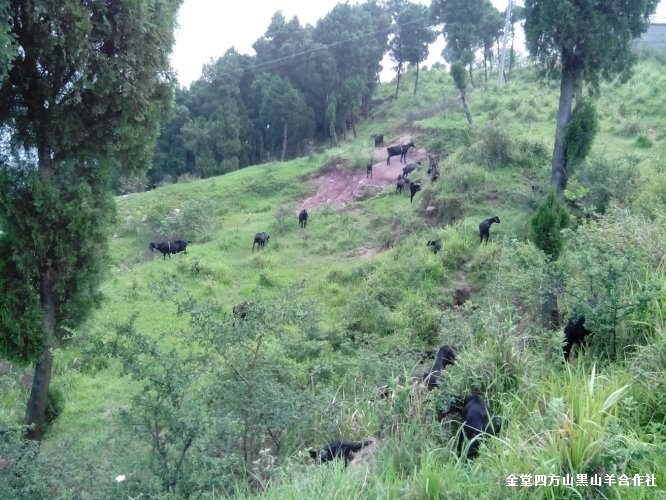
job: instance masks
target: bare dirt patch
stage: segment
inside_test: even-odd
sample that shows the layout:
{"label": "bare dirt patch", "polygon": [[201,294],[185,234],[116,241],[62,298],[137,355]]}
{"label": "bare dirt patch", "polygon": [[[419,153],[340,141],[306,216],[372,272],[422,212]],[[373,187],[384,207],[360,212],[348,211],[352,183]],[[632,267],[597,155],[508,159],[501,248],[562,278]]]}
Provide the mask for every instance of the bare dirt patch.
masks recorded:
{"label": "bare dirt patch", "polygon": [[454,306],[461,306],[468,301],[471,297],[477,290],[471,286],[467,278],[464,274],[460,274],[454,284],[453,298],[452,296]]}
{"label": "bare dirt patch", "polygon": [[[373,166],[372,178],[366,178],[365,169],[351,170],[346,159],[336,158],[316,175],[307,178],[317,189],[315,194],[303,200],[300,209],[304,208],[308,210],[328,205],[335,207],[343,207],[348,203],[365,199],[373,194],[390,186],[394,188],[398,176],[405,164],[400,163],[399,157],[392,157],[390,165],[386,164],[387,153],[385,147],[379,147],[372,150]],[[423,176],[428,167],[427,150],[411,148],[407,155],[407,163],[415,163],[420,161]],[[406,134],[390,144],[404,144],[412,140],[412,135]],[[411,176],[418,176],[418,171]]]}

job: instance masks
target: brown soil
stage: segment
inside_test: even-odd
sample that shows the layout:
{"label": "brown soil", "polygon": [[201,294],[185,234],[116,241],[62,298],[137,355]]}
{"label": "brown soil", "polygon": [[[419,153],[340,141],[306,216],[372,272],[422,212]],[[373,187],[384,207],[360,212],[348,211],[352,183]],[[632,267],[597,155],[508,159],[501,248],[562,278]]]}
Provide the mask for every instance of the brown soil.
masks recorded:
{"label": "brown soil", "polygon": [[461,306],[470,299],[473,293],[477,291],[472,287],[468,281],[467,277],[463,274],[460,274],[454,285],[455,287],[453,294],[453,304],[456,306]]}
{"label": "brown soil", "polygon": [[[392,157],[390,165],[386,165],[386,146],[373,149],[372,156],[374,161],[372,178],[366,178],[365,169],[351,171],[343,158],[335,158],[322,171],[320,175],[308,179],[317,189],[316,193],[303,201],[299,210],[304,208],[309,210],[328,205],[340,208],[350,202],[361,200],[389,186],[394,188],[398,177],[405,165],[399,161],[399,157]],[[407,155],[407,163],[414,163],[421,161],[421,170],[424,175],[428,165],[428,158],[426,150],[411,148]],[[411,135],[405,135],[390,144],[404,144],[412,140]]]}

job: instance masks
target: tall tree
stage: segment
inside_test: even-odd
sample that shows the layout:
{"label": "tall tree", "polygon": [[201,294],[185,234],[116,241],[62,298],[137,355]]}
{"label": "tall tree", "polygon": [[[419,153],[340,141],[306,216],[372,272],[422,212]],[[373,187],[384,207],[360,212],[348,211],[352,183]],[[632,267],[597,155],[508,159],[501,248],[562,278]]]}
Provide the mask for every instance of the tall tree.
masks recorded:
{"label": "tall tree", "polygon": [[391,11],[395,25],[395,32],[389,46],[389,55],[397,64],[397,81],[395,97],[397,98],[401,73],[404,69],[404,63],[416,65],[416,76],[414,90],[415,95],[418,86],[419,66],[428,56],[428,47],[437,37],[437,32],[428,25],[428,7],[403,0],[393,0],[388,7]]}
{"label": "tall tree", "polygon": [[649,18],[656,10],[659,0],[606,0],[602,2],[595,0],[525,0],[525,27],[527,47],[532,55],[552,69],[557,68],[560,76],[560,95],[552,163],[552,180],[558,193],[565,189],[568,181],[565,132],[571,117],[573,96],[577,86],[584,81],[596,89],[602,78],[608,80],[619,74],[628,75],[636,58],[630,49],[631,41],[647,30]]}
{"label": "tall tree", "polygon": [[470,83],[474,86],[472,69],[476,50],[481,47],[481,41],[479,37],[479,26],[483,17],[484,0],[433,0],[430,7],[431,17],[436,24],[442,24],[446,44],[442,54],[445,60],[450,63],[461,61],[469,69]]}
{"label": "tall tree", "polygon": [[488,65],[490,65],[490,71],[492,74],[493,45],[498,42],[504,26],[504,17],[493,5],[489,0],[484,0],[482,7],[483,11],[481,21],[478,27],[479,31],[479,37],[481,40],[483,52],[484,79],[487,83],[488,77]]}
{"label": "tall tree", "polygon": [[0,172],[0,215],[3,233],[0,239],[4,260],[0,270],[2,291],[0,322],[0,354],[22,362],[36,362],[32,388],[26,411],[27,438],[42,439],[54,352],[66,329],[76,327],[99,300],[97,288],[101,278],[108,235],[105,224],[114,214],[109,192],[110,170],[145,171],[157,133],[156,123],[163,104],[170,99],[172,84],[168,55],[173,43],[173,33],[179,0],[92,0],[85,2],[77,0],[10,0],[10,23],[17,50],[7,76],[0,87],[0,118],[5,154]]}

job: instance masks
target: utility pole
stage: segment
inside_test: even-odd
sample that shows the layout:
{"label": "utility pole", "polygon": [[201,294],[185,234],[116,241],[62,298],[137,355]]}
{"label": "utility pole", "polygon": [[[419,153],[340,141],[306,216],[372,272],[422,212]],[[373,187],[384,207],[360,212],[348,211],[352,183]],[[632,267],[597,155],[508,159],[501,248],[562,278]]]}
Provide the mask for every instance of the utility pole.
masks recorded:
{"label": "utility pole", "polygon": [[511,22],[512,0],[509,0],[508,6],[506,12],[504,31],[502,45],[502,50],[500,60],[498,80],[498,85],[501,87],[504,83],[504,70],[506,58],[506,52],[508,36],[510,30]]}

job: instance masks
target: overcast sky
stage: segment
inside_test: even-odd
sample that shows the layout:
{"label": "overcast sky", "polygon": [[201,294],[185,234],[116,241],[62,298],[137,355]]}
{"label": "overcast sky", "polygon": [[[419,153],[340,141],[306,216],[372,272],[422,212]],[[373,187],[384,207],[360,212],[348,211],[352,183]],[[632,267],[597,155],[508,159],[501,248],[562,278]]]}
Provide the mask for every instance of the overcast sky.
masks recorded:
{"label": "overcast sky", "polygon": [[[340,0],[233,0],[229,2],[218,0],[184,0],[180,10],[178,19],[179,27],[176,33],[176,43],[172,57],[172,63],[178,75],[179,84],[189,86],[192,81],[200,77],[203,65],[222,56],[232,45],[239,52],[254,55],[252,44],[265,33],[272,16],[279,9],[287,20],[297,15],[302,26],[309,24],[316,24],[317,20],[324,17]],[[430,56],[426,64],[442,60],[440,53],[443,47],[442,36],[430,48]],[[666,0],[661,0],[654,22],[666,22]],[[506,9],[509,0],[490,0],[501,12]],[[431,0],[416,0],[417,3],[429,5]],[[384,64],[385,71],[382,79],[386,79],[388,64]],[[350,0],[350,4],[360,3],[354,0]]]}

